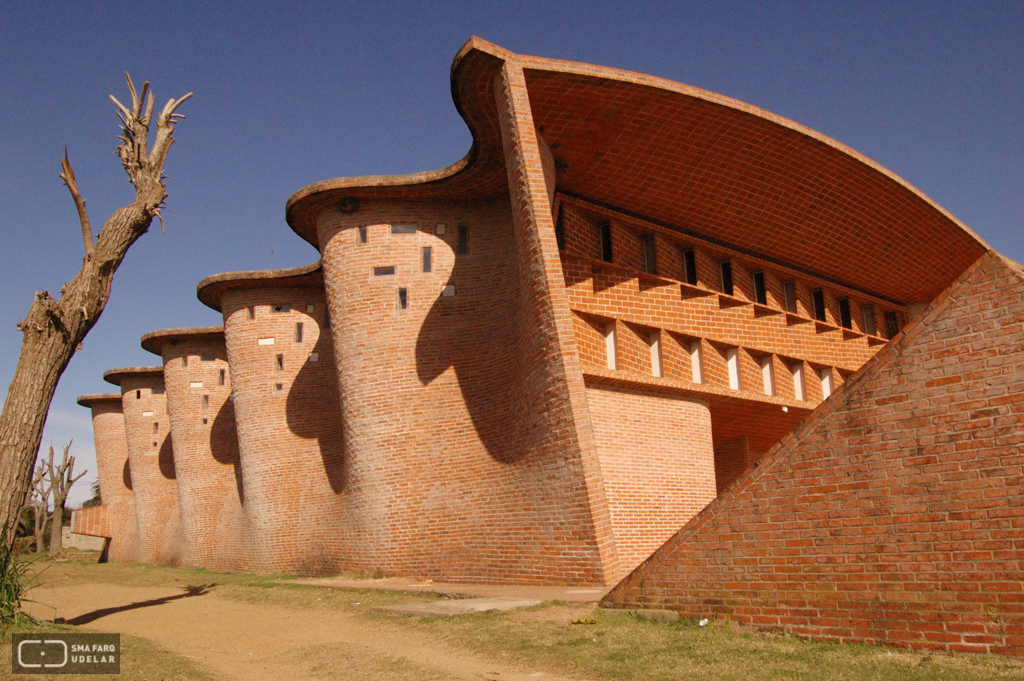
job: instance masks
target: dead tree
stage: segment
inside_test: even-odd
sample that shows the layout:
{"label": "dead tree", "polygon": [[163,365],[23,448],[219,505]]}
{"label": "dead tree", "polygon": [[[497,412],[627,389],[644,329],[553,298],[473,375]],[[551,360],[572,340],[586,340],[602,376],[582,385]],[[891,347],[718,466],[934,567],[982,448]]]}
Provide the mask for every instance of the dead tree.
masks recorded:
{"label": "dead tree", "polygon": [[62,528],[67,495],[74,483],[88,472],[84,471],[77,476],[73,478],[74,457],[69,457],[70,442],[63,448],[63,457],[61,463],[55,467],[53,446],[49,447],[49,454],[46,463],[46,472],[53,499],[53,510],[51,518],[51,535],[49,552],[51,557],[58,557],[62,551]]}
{"label": "dead tree", "polygon": [[29,503],[33,506],[34,534],[37,554],[42,552],[44,548],[44,537],[49,517],[49,501],[51,489],[47,482],[47,471],[45,463],[40,460],[33,475]]}
{"label": "dead tree", "polygon": [[13,529],[30,485],[33,462],[38,451],[47,413],[58,381],[72,356],[100,316],[109,297],[112,279],[130,246],[147,231],[154,217],[159,217],[166,194],[163,169],[177,119],[183,117],[175,111],[191,94],[168,101],[156,118],[157,129],[152,147],[147,146],[154,101],[146,81],[139,94],[126,73],[131,99],[131,106],[123,105],[111,96],[122,124],[118,154],[135,192],[134,202],[114,211],[94,240],[88,215],[66,152],[61,162],[63,179],[77,208],[85,252],[81,268],[74,278],[62,286],[59,299],[54,299],[47,291],[38,291],[25,319],[17,324],[24,335],[19,359],[0,417],[0,527],[7,528],[7,537],[0,537],[10,545],[14,537]]}

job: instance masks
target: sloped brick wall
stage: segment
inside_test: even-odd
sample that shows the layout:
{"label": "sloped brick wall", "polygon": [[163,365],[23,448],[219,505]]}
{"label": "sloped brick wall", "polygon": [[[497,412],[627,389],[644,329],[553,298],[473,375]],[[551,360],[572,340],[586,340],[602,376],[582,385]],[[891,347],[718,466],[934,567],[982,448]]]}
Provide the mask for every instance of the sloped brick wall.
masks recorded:
{"label": "sloped brick wall", "polygon": [[605,597],[606,607],[670,608],[692,616],[718,615],[818,639],[863,641],[928,648],[1024,654],[1024,570],[1024,502],[1024,276],[1018,266],[990,253],[965,272],[917,321],[759,462],[758,466],[687,525]]}

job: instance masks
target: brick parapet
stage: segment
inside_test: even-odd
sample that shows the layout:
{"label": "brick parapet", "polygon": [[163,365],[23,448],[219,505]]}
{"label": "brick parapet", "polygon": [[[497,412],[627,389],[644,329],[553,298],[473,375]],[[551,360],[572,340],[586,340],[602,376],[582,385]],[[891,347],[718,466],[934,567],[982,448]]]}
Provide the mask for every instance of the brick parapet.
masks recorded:
{"label": "brick parapet", "polygon": [[142,340],[143,347],[161,356],[167,400],[167,409],[174,449],[176,479],[182,527],[182,564],[187,567],[200,567],[224,571],[238,571],[246,568],[244,520],[241,500],[242,478],[231,390],[230,374],[222,326],[193,329],[171,329],[146,334]]}

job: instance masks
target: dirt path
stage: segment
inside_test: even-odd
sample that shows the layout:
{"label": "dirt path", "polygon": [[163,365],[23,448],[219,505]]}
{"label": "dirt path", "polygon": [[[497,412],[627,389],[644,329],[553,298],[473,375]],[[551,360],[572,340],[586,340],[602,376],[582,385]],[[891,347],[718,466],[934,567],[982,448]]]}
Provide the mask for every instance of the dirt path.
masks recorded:
{"label": "dirt path", "polygon": [[[169,650],[199,663],[223,679],[267,680],[290,679],[368,679],[423,680],[568,681],[565,677],[514,669],[508,664],[448,648],[408,629],[368,622],[353,615],[324,608],[304,609],[237,601],[219,595],[216,589],[202,595],[183,597],[181,587],[146,587],[88,583],[41,586],[32,596],[42,604],[59,608],[59,614],[70,621],[80,616],[82,630],[120,633],[149,639]],[[127,610],[123,607],[160,599],[168,600]],[[38,615],[52,616],[53,609],[36,607]]]}

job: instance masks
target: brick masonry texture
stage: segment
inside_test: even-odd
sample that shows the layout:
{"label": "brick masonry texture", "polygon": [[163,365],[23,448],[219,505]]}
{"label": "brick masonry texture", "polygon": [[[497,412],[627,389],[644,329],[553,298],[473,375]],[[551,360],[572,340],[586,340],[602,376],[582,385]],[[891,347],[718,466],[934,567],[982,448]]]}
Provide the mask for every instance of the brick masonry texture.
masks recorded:
{"label": "brick masonry texture", "polygon": [[890,346],[880,353],[836,395],[759,462],[758,466],[686,526],[608,594],[605,606],[669,608],[695,616],[716,615],[820,639],[863,641],[933,649],[1024,653],[1024,589],[1021,579],[1024,473],[1024,276],[1019,266],[991,253],[983,257]]}
{"label": "brick masonry texture", "polygon": [[[95,520],[87,524],[84,518],[82,524],[73,528],[74,532],[110,537],[110,542],[107,549],[108,559],[115,562],[132,562],[136,559],[137,543],[137,531],[133,489],[121,395],[117,394],[83,396],[78,403],[91,408],[94,439],[102,506],[83,510],[87,513],[103,517],[103,524]],[[80,513],[76,512],[72,515],[77,519]]]}
{"label": "brick masonry texture", "polygon": [[[989,248],[947,212],[884,168],[813,130],[721,95],[639,74],[518,55],[474,37],[458,51],[451,71],[452,96],[475,141],[466,157],[446,169],[404,176],[343,178],[310,184],[289,198],[285,218],[297,235],[319,249],[320,262],[288,270],[219,274],[200,282],[198,299],[223,314],[223,336],[218,329],[173,329],[145,335],[142,345],[163,357],[161,369],[121,371],[124,429],[133,471],[138,560],[270,573],[324,574],[348,570],[489,583],[612,584],[639,566],[707,504],[723,509],[744,489],[751,495],[738,508],[775,504],[814,475],[821,478],[805,512],[778,510],[775,523],[732,547],[733,537],[764,521],[754,516],[715,535],[721,556],[764,578],[756,594],[715,567],[672,606],[683,610],[704,598],[744,598],[754,605],[723,605],[720,611],[810,635],[883,640],[852,605],[825,625],[828,609],[803,594],[799,575],[828,576],[845,609],[857,584],[886,623],[912,598],[928,600],[899,580],[905,557],[950,574],[919,519],[885,523],[868,513],[882,470],[891,482],[939,451],[907,454],[904,445],[967,451],[957,434],[977,432],[937,413],[892,420],[907,409],[949,409],[968,379],[952,354],[906,365],[890,389],[910,390],[918,370],[947,401],[919,408],[917,398],[873,406],[882,411],[847,424],[829,415],[869,383],[865,376],[915,347],[902,332],[941,301]],[[828,467],[793,467],[769,486],[750,483],[795,447],[850,441],[859,454],[829,450]],[[832,553],[831,534],[805,545],[803,533],[832,498],[845,500],[832,532],[849,543]],[[866,550],[868,519],[898,535],[884,558]],[[75,514],[83,531],[112,533],[112,507]],[[169,428],[173,468],[157,466],[152,443]],[[1013,341],[978,326],[995,357],[1012,354]],[[671,591],[637,591],[616,591],[647,606]],[[1003,588],[1012,569],[993,570],[985,583]],[[889,467],[875,469],[849,457],[878,455]],[[794,595],[793,606],[771,600],[775,592]],[[936,576],[934,593],[958,593]],[[937,484],[953,484],[939,462]],[[884,593],[871,584],[900,585]]]}

